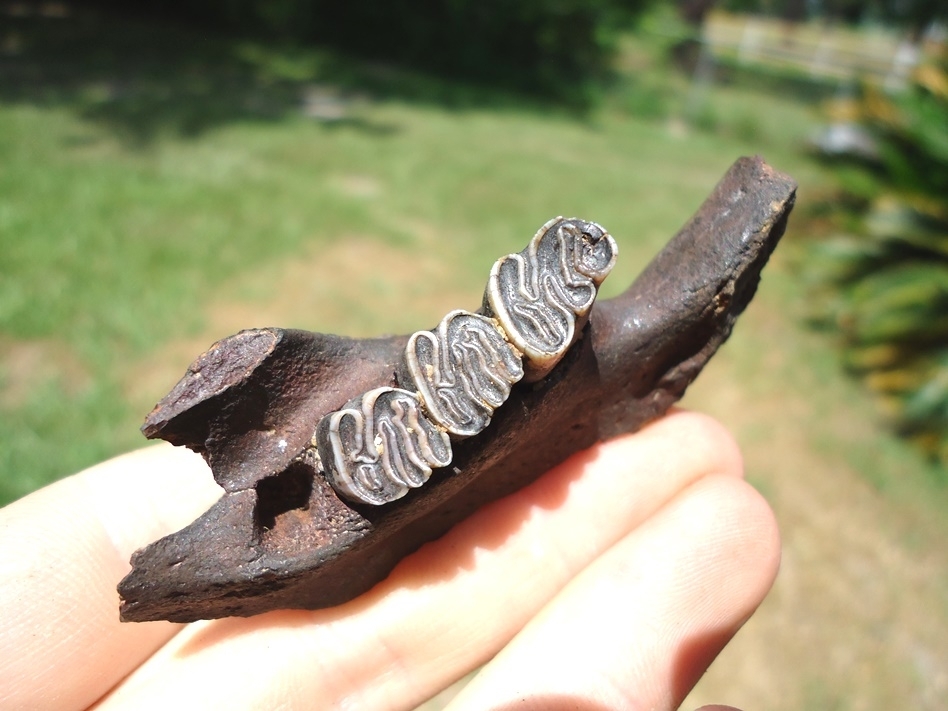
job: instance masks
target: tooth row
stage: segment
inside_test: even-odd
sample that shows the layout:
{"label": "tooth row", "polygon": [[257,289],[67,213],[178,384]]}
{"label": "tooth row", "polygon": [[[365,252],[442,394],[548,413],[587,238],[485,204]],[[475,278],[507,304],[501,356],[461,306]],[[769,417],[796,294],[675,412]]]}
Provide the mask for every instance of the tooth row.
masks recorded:
{"label": "tooth row", "polygon": [[451,440],[474,436],[487,427],[495,410],[505,402],[513,385],[522,379],[531,382],[541,379],[556,365],[581,332],[600,286],[616,262],[617,248],[611,236],[596,223],[558,217],[543,225],[523,252],[500,258],[491,269],[481,314],[458,310],[448,313],[435,330],[415,332],[406,346],[404,361],[398,371],[400,382],[414,390],[386,387],[371,390],[321,419],[314,437],[327,478],[340,495],[351,502],[378,505],[394,501],[427,481],[434,468],[445,467],[452,461]]}

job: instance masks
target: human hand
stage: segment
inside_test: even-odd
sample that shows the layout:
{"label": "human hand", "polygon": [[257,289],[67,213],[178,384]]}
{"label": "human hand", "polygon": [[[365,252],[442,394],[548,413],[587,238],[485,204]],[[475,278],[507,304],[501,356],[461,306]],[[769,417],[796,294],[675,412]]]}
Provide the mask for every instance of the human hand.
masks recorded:
{"label": "human hand", "polygon": [[411,709],[479,665],[487,664],[450,706],[450,710],[674,709],[771,587],[778,566],[779,542],[770,507],[742,478],[741,455],[721,427],[702,415],[678,411],[639,431],[581,452],[519,492],[486,507],[401,562],[385,581],[347,604],[319,611],[278,611],[258,616],[175,625],[167,622],[119,623],[116,587],[133,550],[190,522],[221,495],[201,458],[186,451],[159,445],[114,459],[34,493],[0,511],[0,708],[7,709],[274,709]]}

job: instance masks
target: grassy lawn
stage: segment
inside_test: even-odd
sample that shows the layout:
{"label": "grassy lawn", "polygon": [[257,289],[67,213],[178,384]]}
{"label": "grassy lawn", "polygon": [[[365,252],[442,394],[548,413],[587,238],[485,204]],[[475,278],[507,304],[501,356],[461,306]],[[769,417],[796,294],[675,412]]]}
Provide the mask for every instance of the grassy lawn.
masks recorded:
{"label": "grassy lawn", "polygon": [[[800,181],[799,212],[832,181],[800,148],[819,118],[818,108],[781,93],[725,85],[704,93],[656,60],[657,37],[632,38],[623,65],[630,73],[586,117],[480,89],[452,87],[384,67],[361,67],[321,53],[267,47],[79,16],[65,19],[25,18],[10,24],[0,82],[0,504],[103,458],[145,444],[137,430],[145,414],[209,343],[244,327],[275,325],[357,335],[408,331],[434,324],[448,309],[476,307],[492,261],[523,246],[539,225],[556,214],[581,216],[604,224],[620,243],[620,260],[604,295],[620,291],[690,215],[736,157],[756,153]],[[775,592],[774,610],[746,635],[746,658],[776,659],[769,687],[745,685],[728,701],[770,708],[888,708],[926,693],[939,679],[911,660],[948,661],[948,559],[935,543],[947,532],[939,514],[948,502],[942,474],[884,431],[864,394],[842,376],[830,343],[801,326],[808,307],[803,221],[798,214],[744,321],[686,401],[713,412],[734,430],[746,453],[750,478],[768,496],[784,526],[790,582]],[[844,652],[815,656],[807,650],[844,641],[862,666],[850,676]],[[906,579],[919,596],[914,604],[872,583]],[[840,560],[855,549],[869,568],[840,573]],[[733,674],[711,673],[708,689],[733,692]],[[873,561],[873,540],[888,548],[886,562]],[[846,599],[861,592],[869,602],[847,611]],[[851,612],[857,616],[844,633],[832,625]],[[848,585],[837,599],[825,591],[841,578]],[[853,629],[876,635],[867,650]],[[834,537],[851,547],[828,548]]]}
{"label": "grassy lawn", "polygon": [[[317,53],[282,51],[222,39],[182,54],[192,37],[173,30],[157,33],[130,23],[118,26],[81,16],[70,19],[29,18],[20,22],[20,53],[4,59],[10,66],[0,90],[0,249],[0,340],[4,394],[0,402],[4,444],[0,458],[0,500],[10,500],[72,470],[139,444],[136,425],[144,412],[127,398],[126,370],[172,340],[203,332],[209,302],[225,284],[239,285],[268,267],[317,254],[313,279],[352,280],[387,271],[385,261],[368,258],[345,274],[319,274],[318,254],[355,238],[440,257],[473,307],[493,259],[517,248],[551,215],[590,215],[619,237],[624,257],[608,288],[617,291],[687,218],[734,158],[769,142],[768,159],[788,171],[799,165],[794,134],[777,127],[776,113],[754,111],[754,96],[715,97],[731,112],[718,133],[678,130],[607,108],[580,119],[547,107],[472,90],[460,99],[413,76],[376,78],[374,96],[352,89],[353,72]],[[390,293],[359,308],[314,309],[289,325],[346,333],[365,332],[360,322],[384,323],[402,294]],[[343,79],[343,120],[324,123],[305,116],[296,97],[323,90],[336,71]],[[790,117],[797,133],[807,125],[807,110],[788,102],[780,118]],[[256,298],[289,286],[276,277],[257,287]],[[428,322],[404,318],[401,329],[414,329]],[[98,40],[99,53],[76,51]],[[174,383],[157,384],[152,401]],[[752,136],[735,135],[753,123]]]}

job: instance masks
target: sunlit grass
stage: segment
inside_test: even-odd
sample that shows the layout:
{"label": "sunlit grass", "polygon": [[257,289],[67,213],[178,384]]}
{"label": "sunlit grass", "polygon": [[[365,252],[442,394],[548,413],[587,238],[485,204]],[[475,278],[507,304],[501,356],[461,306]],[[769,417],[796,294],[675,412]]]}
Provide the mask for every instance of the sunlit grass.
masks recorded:
{"label": "sunlit grass", "polygon": [[[654,35],[642,40],[635,71],[667,79],[668,105],[642,116],[631,111],[650,97],[634,75],[619,81],[599,107],[582,117],[478,90],[450,90],[404,75],[416,90],[394,91],[401,75],[383,72],[384,90],[355,92],[351,71],[341,100],[345,117],[337,122],[308,119],[299,103],[286,103],[290,90],[268,95],[279,107],[213,116],[195,132],[178,121],[193,96],[185,90],[174,100],[177,71],[186,89],[201,78],[194,66],[227,75],[228,62],[256,61],[261,82],[298,81],[296,96],[325,85],[329,63],[323,55],[276,49],[248,53],[247,44],[219,42],[218,65],[177,56],[159,92],[148,95],[149,118],[143,125],[135,85],[109,88],[101,61],[88,71],[95,80],[85,90],[80,66],[68,87],[54,95],[0,89],[0,207],[0,379],[5,395],[0,401],[0,500],[9,500],[59,476],[142,442],[136,430],[144,414],[126,395],[129,370],[168,343],[205,333],[209,304],[242,282],[252,283],[252,299],[295,288],[279,280],[281,265],[356,238],[388,245],[409,255],[430,254],[443,263],[447,282],[475,298],[494,258],[520,248],[542,222],[559,213],[601,221],[619,240],[622,258],[604,290],[606,297],[622,288],[694,211],[735,157],[761,152],[773,165],[796,176],[806,189],[826,178],[800,153],[800,143],[817,119],[813,108],[792,99],[733,87],[714,90],[700,101],[708,121],[701,128],[689,124],[683,108],[695,101],[687,78],[673,73],[662,59]],[[406,312],[413,292],[392,289],[371,306],[328,307],[287,325],[359,334],[381,317],[365,310]],[[356,281],[393,267],[384,260],[368,259],[351,274],[313,273],[312,278]],[[14,355],[25,346],[38,347],[51,367],[14,366]],[[218,94],[215,105],[244,106],[248,87],[232,87],[238,95]],[[153,83],[161,30],[153,31],[147,77]],[[787,300],[805,298],[800,288],[787,284]],[[276,274],[268,285],[259,274]]]}
{"label": "sunlit grass", "polygon": [[[40,383],[44,394],[3,408],[5,497],[16,496],[45,481],[136,443],[136,424],[144,413],[124,411],[121,400],[103,404],[115,391],[115,374],[125,363],[201,328],[205,305],[221,284],[240,279],[240,274],[358,234],[411,250],[426,248],[416,235],[419,222],[432,232],[458,283],[477,284],[498,255],[518,248],[550,215],[581,215],[602,222],[617,236],[624,254],[607,292],[628,281],[692,212],[734,158],[755,148],[747,140],[699,133],[673,136],[664,124],[610,112],[586,121],[507,110],[454,110],[389,101],[351,106],[355,122],[327,126],[295,115],[277,123],[237,122],[212,129],[197,137],[159,136],[146,146],[127,144],[100,124],[77,116],[66,107],[49,109],[22,104],[0,105],[0,216],[3,279],[0,283],[0,330],[6,343],[43,340],[70,351],[88,372],[89,389],[77,393]],[[311,327],[347,331],[353,324],[324,322],[314,313]],[[361,270],[385,271],[385,263],[365,263]],[[398,308],[395,295],[378,309]]]}

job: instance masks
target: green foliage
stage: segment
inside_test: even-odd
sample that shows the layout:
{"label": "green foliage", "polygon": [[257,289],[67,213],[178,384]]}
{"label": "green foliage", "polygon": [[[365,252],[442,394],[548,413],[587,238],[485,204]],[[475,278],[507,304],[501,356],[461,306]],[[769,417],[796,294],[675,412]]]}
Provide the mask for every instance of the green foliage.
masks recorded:
{"label": "green foliage", "polygon": [[939,0],[825,0],[819,3],[809,3],[798,0],[724,0],[719,4],[722,8],[731,12],[771,14],[799,20],[808,17],[822,17],[836,19],[851,23],[873,21],[910,27],[915,30],[922,30],[932,21],[946,16],[945,4]]}
{"label": "green foliage", "polygon": [[855,108],[865,125],[872,129],[879,143],[879,163],[868,180],[854,180],[851,166],[846,173],[846,184],[859,187],[855,202],[863,204],[856,234],[826,244],[817,252],[819,266],[835,289],[827,316],[842,334],[845,363],[879,396],[880,402],[900,432],[910,437],[948,466],[948,132],[948,75],[945,63],[922,66],[909,92],[892,98],[867,87]]}
{"label": "green foliage", "polygon": [[[606,76],[616,49],[620,30],[628,28],[649,0],[517,0],[368,0],[350,3],[333,0],[165,0],[159,3],[138,3],[135,12],[159,11],[170,19],[256,36],[327,45],[359,57],[423,69],[440,75],[505,86],[580,103],[588,82]],[[101,0],[97,4],[129,11],[127,4]]]}

